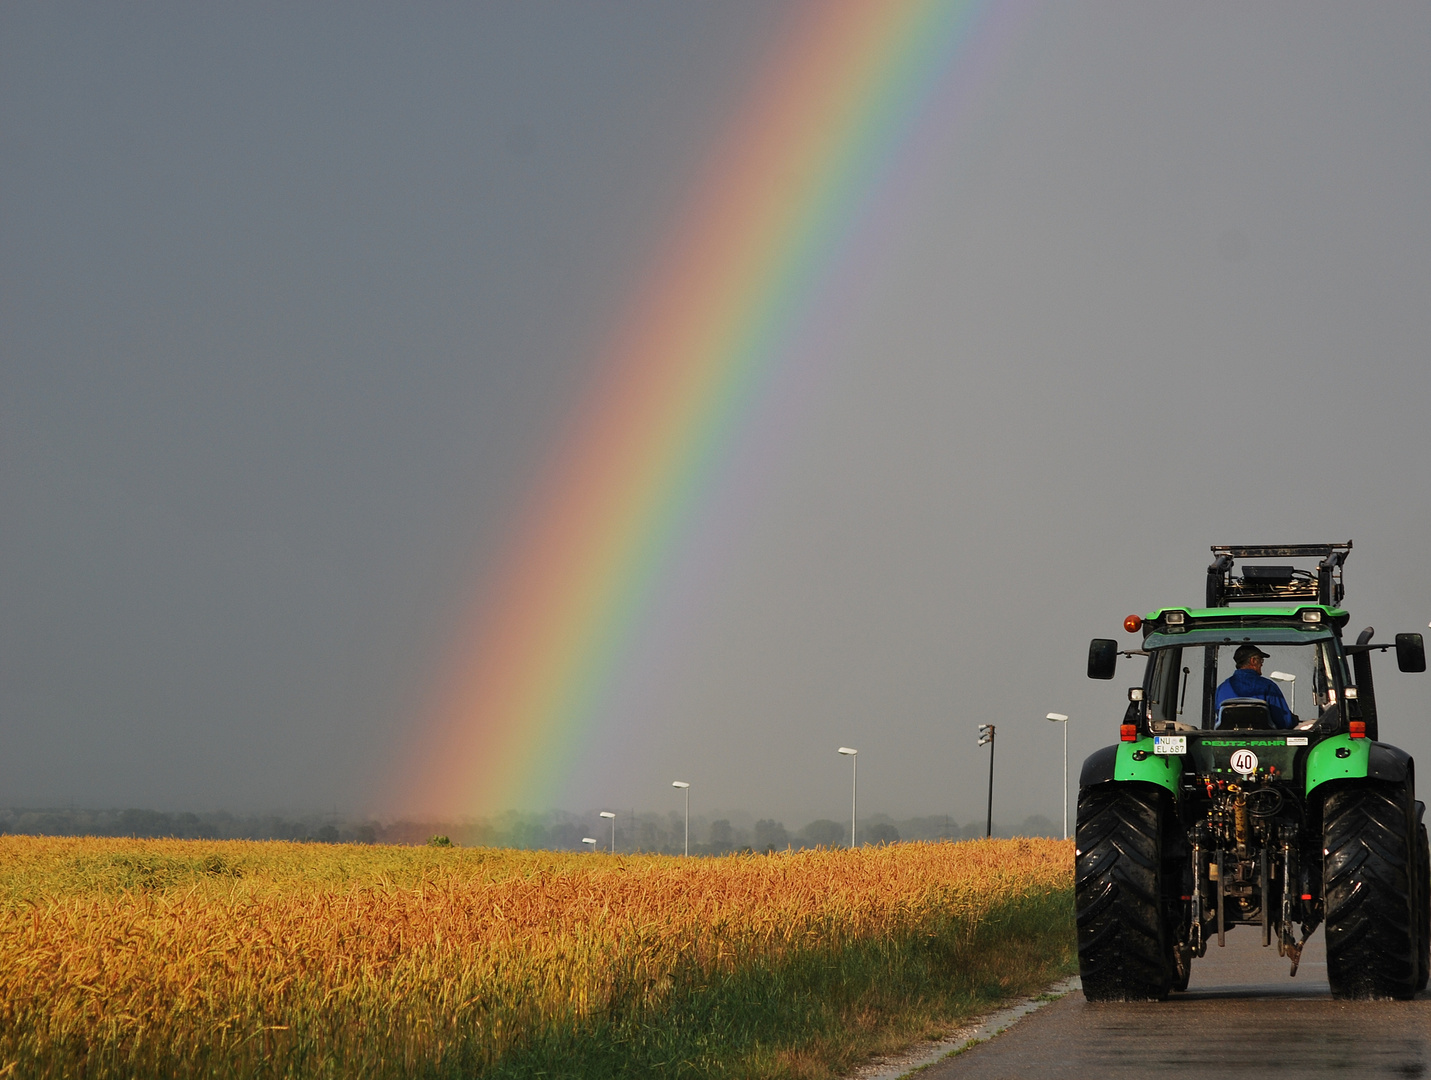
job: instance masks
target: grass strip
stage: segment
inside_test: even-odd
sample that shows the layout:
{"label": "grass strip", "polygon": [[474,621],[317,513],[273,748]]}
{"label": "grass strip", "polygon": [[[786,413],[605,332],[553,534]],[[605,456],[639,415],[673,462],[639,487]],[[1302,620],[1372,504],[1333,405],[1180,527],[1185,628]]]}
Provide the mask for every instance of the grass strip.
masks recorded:
{"label": "grass strip", "polygon": [[583,1080],[643,1076],[825,1079],[842,1075],[871,1054],[900,1048],[913,1041],[940,1037],[952,1027],[1011,999],[1031,995],[1075,970],[1071,889],[1010,900],[969,934],[966,927],[951,924],[926,935],[910,934],[893,941],[862,942],[837,951],[812,949],[781,964],[754,964],[715,982],[684,978],[663,1009],[645,1014],[610,1015],[595,1023],[555,1033],[507,1056],[484,1075],[505,1080],[529,1080],[557,1076]]}

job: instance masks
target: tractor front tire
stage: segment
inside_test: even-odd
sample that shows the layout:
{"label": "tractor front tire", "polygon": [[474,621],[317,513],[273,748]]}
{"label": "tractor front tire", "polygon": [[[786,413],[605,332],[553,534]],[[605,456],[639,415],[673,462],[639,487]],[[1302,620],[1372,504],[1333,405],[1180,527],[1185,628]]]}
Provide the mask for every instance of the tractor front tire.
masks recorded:
{"label": "tractor front tire", "polygon": [[1369,786],[1340,789],[1328,794],[1323,807],[1325,924],[1328,976],[1333,996],[1340,999],[1392,998],[1405,1000],[1414,996],[1419,978],[1417,913],[1413,910],[1414,898],[1419,891],[1419,853],[1404,788]]}
{"label": "tractor front tire", "polygon": [[1075,898],[1079,961],[1084,995],[1090,1001],[1162,1000],[1167,997],[1175,978],[1172,953],[1162,915],[1162,820],[1165,799],[1154,790],[1115,782],[1100,784],[1080,792],[1077,816]]}

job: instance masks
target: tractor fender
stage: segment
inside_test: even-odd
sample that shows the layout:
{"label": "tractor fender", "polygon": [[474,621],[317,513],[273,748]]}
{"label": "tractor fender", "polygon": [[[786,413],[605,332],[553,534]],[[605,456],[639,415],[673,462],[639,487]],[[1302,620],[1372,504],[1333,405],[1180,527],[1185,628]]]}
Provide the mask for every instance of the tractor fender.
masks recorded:
{"label": "tractor fender", "polygon": [[1306,790],[1308,794],[1325,782],[1338,779],[1373,779],[1395,783],[1406,783],[1412,774],[1412,760],[1409,754],[1395,746],[1363,739],[1352,739],[1344,734],[1323,741],[1314,747],[1308,756],[1306,766]]}
{"label": "tractor fender", "polygon": [[1119,746],[1116,744],[1099,749],[1087,758],[1083,764],[1079,781],[1080,789],[1113,780]]}
{"label": "tractor fender", "polygon": [[1413,774],[1412,757],[1398,747],[1378,742],[1372,742],[1368,754],[1368,776],[1372,778],[1403,783]]}
{"label": "tractor fender", "polygon": [[1080,789],[1111,781],[1151,783],[1167,790],[1176,798],[1182,769],[1182,756],[1154,755],[1153,740],[1145,737],[1134,742],[1123,742],[1101,749],[1085,760],[1080,776]]}

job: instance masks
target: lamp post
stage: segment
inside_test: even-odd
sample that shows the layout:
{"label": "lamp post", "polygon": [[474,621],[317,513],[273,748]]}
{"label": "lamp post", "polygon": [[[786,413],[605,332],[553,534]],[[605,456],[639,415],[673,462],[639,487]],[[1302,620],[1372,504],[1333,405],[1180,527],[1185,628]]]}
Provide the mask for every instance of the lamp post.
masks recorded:
{"label": "lamp post", "polygon": [[1289,684],[1289,688],[1291,692],[1289,706],[1290,711],[1295,713],[1295,685],[1296,675],[1278,671],[1272,671],[1269,676],[1274,680],[1283,683]]}
{"label": "lamp post", "polygon": [[1063,839],[1068,840],[1068,751],[1067,734],[1069,716],[1059,713],[1051,712],[1046,715],[1046,719],[1052,722],[1060,722],[1063,726]]}
{"label": "lamp post", "polygon": [[608,811],[603,811],[598,815],[602,818],[611,820],[611,840],[609,852],[614,854],[614,847],[616,820],[616,813]]}
{"label": "lamp post", "polygon": [[978,746],[988,745],[990,749],[990,758],[988,796],[988,813],[986,827],[986,838],[990,838],[992,834],[992,789],[994,774],[994,754],[995,724],[981,724],[979,728]]}
{"label": "lamp post", "polygon": [[856,847],[857,796],[857,750],[849,747],[841,747],[837,749],[839,754],[851,757],[852,763],[852,805],[851,848]]}
{"label": "lamp post", "polygon": [[590,845],[592,851],[594,852],[596,843],[597,842],[595,838],[585,837],[581,841],[583,845]]}
{"label": "lamp post", "polygon": [[677,780],[672,782],[673,787],[683,790],[685,798],[685,843],[684,852],[687,857],[689,856],[689,793],[690,783]]}

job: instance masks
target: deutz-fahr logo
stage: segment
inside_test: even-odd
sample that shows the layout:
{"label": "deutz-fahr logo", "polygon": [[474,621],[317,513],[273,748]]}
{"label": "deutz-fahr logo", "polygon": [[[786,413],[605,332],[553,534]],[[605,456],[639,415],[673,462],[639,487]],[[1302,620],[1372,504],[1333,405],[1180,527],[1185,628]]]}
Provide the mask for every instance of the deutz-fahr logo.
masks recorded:
{"label": "deutz-fahr logo", "polygon": [[1208,739],[1203,741],[1202,745],[1213,747],[1240,746],[1255,746],[1278,747],[1290,744],[1284,739],[1240,739],[1234,740]]}

